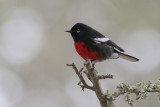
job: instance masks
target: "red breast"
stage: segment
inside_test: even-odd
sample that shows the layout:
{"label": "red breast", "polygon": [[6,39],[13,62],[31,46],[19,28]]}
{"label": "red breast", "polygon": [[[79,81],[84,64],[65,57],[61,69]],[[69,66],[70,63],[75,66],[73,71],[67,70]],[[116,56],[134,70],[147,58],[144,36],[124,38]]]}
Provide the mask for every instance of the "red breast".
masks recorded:
{"label": "red breast", "polygon": [[88,50],[87,46],[83,43],[85,42],[76,42],[75,45],[76,50],[79,55],[85,60],[87,59],[94,60],[98,60],[99,58],[98,54],[96,53],[97,52],[91,49]]}

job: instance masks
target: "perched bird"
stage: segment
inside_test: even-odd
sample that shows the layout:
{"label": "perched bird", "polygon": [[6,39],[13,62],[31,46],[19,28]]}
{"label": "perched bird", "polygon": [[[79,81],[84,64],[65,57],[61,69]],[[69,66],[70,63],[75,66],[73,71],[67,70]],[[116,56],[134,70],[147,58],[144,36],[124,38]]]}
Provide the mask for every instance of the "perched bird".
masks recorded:
{"label": "perched bird", "polygon": [[122,53],[125,52],[123,49],[113,42],[108,38],[107,38],[100,33],[94,29],[90,27],[89,26],[82,23],[77,23],[70,29],[72,30],[68,30],[65,32],[69,32],[71,34],[75,44],[75,48],[77,52],[84,60],[89,59],[94,62],[101,61],[108,59],[113,59],[122,58],[132,62],[136,62],[140,60],[139,59],[135,57]]}

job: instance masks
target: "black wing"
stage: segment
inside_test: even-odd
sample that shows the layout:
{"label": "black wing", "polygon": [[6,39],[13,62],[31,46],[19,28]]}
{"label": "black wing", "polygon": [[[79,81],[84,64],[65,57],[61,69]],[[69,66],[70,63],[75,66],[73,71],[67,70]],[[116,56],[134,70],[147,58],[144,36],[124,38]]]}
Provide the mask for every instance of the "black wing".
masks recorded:
{"label": "black wing", "polygon": [[116,44],[107,38],[106,37],[102,37],[100,38],[94,38],[94,40],[96,43],[105,44],[106,44],[115,48],[116,48],[122,52],[126,52]]}
{"label": "black wing", "polygon": [[116,44],[110,40],[107,41],[102,43],[102,44],[106,44],[115,48],[116,48],[122,52],[125,52],[123,49]]}

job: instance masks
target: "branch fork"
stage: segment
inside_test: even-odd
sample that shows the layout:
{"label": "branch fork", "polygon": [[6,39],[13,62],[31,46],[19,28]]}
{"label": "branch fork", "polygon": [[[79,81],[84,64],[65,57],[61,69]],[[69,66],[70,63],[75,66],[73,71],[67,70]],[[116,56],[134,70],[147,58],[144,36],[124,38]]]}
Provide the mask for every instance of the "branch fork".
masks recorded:
{"label": "branch fork", "polygon": [[[86,61],[84,65],[84,66],[86,69],[84,72],[81,72],[85,69],[83,68],[82,67],[79,71],[78,69],[74,63],[70,64],[67,64],[67,66],[71,66],[73,68],[80,80],[78,83],[78,85],[82,88],[83,92],[85,88],[91,90],[95,92],[97,97],[98,98],[101,105],[101,107],[110,107],[109,104],[110,106],[108,99],[107,99],[105,94],[104,94],[99,82],[100,79],[108,79],[106,78],[112,79],[113,77],[113,75],[98,75],[97,71],[95,69],[95,65],[93,62],[92,64],[90,60],[86,60]],[[93,86],[88,85],[85,80],[82,74],[83,73],[84,73],[91,82]]]}

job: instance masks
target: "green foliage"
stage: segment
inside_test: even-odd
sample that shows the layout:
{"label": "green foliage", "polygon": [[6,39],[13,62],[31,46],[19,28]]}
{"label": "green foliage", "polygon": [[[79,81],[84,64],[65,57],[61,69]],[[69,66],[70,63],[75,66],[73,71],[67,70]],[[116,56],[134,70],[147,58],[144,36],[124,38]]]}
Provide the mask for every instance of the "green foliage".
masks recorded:
{"label": "green foliage", "polygon": [[149,81],[146,83],[138,83],[134,86],[131,86],[125,83],[123,83],[118,86],[117,85],[118,92],[115,92],[112,94],[111,95],[107,89],[105,96],[106,94],[107,98],[113,101],[119,96],[125,94],[125,98],[124,96],[126,102],[131,106],[133,107],[133,101],[131,95],[131,94],[135,94],[136,96],[136,100],[143,99],[147,98],[149,94],[153,92],[157,92],[158,94],[159,100],[160,98],[160,81],[159,79],[157,83],[152,83]]}
{"label": "green foliage", "polygon": [[133,101],[130,94],[128,92],[127,95],[125,97],[125,101],[128,102],[129,105],[133,107]]}

